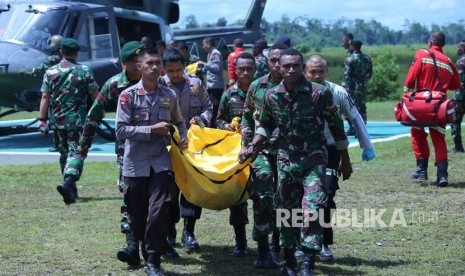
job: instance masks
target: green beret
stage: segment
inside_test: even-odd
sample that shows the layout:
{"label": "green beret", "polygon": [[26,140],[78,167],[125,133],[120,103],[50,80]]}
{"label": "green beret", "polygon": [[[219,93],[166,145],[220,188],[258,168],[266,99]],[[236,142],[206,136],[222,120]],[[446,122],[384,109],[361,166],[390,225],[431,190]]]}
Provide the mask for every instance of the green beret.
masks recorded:
{"label": "green beret", "polygon": [[79,43],[74,39],[70,38],[63,38],[60,44],[61,48],[65,48],[74,51],[79,51],[80,49]]}
{"label": "green beret", "polygon": [[362,41],[356,39],[352,39],[351,41],[350,39],[350,45],[359,46],[361,46],[363,44]]}
{"label": "green beret", "polygon": [[121,62],[123,63],[127,61],[134,56],[137,56],[139,53],[140,49],[144,47],[144,46],[145,45],[138,41],[130,41],[123,45],[123,46],[121,50]]}

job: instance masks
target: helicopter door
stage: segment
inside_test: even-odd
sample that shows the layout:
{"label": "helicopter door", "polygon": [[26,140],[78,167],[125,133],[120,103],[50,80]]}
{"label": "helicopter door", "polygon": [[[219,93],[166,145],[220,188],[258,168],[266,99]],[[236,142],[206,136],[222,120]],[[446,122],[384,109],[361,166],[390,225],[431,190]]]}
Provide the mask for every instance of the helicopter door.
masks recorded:
{"label": "helicopter door", "polygon": [[78,59],[79,62],[89,65],[92,69],[97,82],[101,87],[107,79],[116,74],[121,72],[121,66],[119,60],[119,49],[118,36],[113,8],[109,7],[99,7],[97,8],[91,8],[80,12],[79,19],[74,35],[81,46]]}

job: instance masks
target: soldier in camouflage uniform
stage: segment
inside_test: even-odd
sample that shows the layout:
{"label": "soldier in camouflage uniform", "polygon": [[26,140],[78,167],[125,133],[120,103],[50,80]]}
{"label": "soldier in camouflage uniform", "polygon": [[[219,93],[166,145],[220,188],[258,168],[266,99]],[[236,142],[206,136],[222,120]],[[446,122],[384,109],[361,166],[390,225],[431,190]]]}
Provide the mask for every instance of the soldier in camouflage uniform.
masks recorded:
{"label": "soldier in camouflage uniform", "polygon": [[[246,95],[250,85],[253,80],[253,75],[255,71],[255,58],[249,53],[244,52],[239,55],[236,60],[236,73],[238,77],[238,81],[233,86],[223,93],[220,102],[218,113],[216,119],[216,125],[218,129],[233,131],[236,131],[231,121],[236,117],[242,117]],[[245,225],[248,224],[247,203],[243,203],[230,208],[230,224],[234,227],[236,245],[233,251],[235,257],[241,257],[248,254]]]}
{"label": "soldier in camouflage uniform", "polygon": [[186,42],[180,42],[178,45],[179,50],[182,54],[184,58],[186,67],[189,65],[194,63],[200,60],[201,59],[197,56],[189,53],[188,46]]}
{"label": "soldier in camouflage uniform", "polygon": [[[280,63],[280,69],[283,79],[281,83],[266,92],[263,106],[259,118],[259,126],[252,141],[247,148],[242,150],[238,160],[242,161],[258,153],[266,139],[274,137],[277,150],[278,188],[276,201],[277,207],[287,212],[286,219],[281,227],[281,244],[284,248],[285,265],[281,275],[297,275],[297,261],[294,255],[296,246],[300,243],[304,252],[304,260],[301,268],[300,275],[313,275],[314,264],[317,253],[321,250],[322,238],[322,231],[318,218],[318,210],[326,205],[327,195],[324,186],[327,155],[325,148],[325,140],[323,135],[324,123],[327,122],[335,140],[335,145],[341,154],[341,169],[344,180],[349,178],[352,170],[347,149],[349,143],[343,129],[342,121],[337,112],[337,108],[333,102],[331,92],[322,86],[308,82],[303,76],[303,58],[301,53],[294,49],[288,49],[281,52]],[[293,218],[292,209],[303,209],[305,223],[301,225],[292,225]],[[312,219],[308,220],[310,214]]]}
{"label": "soldier in camouflage uniform", "polygon": [[452,153],[459,152],[465,152],[462,142],[461,131],[461,125],[463,118],[465,110],[464,111],[465,105],[465,40],[459,43],[457,47],[457,55],[462,56],[458,61],[457,59],[456,65],[460,79],[461,83],[461,88],[455,91],[454,97],[456,113],[456,120],[451,125],[451,132],[454,142],[454,149],[451,150]]}
{"label": "soldier in camouflage uniform", "polygon": [[[365,123],[367,122],[366,103],[366,96],[368,92],[368,80],[371,78],[372,70],[371,58],[367,55],[362,53],[361,48],[362,42],[359,40],[350,40],[350,50],[353,50],[346,57],[344,61],[344,78],[342,84],[354,101],[357,108]],[[347,135],[354,135],[355,133],[351,124],[349,121],[350,128]]]}
{"label": "soldier in camouflage uniform", "polygon": [[[205,89],[201,79],[195,76],[189,75],[185,72],[185,61],[181,52],[176,49],[167,49],[163,56],[163,63],[166,73],[164,79],[168,87],[175,91],[177,96],[182,115],[185,120],[187,129],[192,124],[196,124],[203,127],[210,125],[213,106]],[[183,217],[184,225],[181,241],[182,246],[187,250],[194,250],[199,249],[199,244],[195,238],[194,231],[196,220],[200,218],[201,214],[202,208],[192,204],[181,193],[180,206],[178,201],[175,202],[170,216],[168,240],[173,246],[175,243],[176,232],[175,225],[179,220],[179,213]],[[174,251],[170,252],[175,256],[176,255]]]}
{"label": "soldier in camouflage uniform", "polygon": [[[118,98],[121,92],[127,88],[135,84],[140,80],[141,76],[140,72],[137,67],[137,54],[144,45],[140,42],[136,41],[131,41],[122,46],[120,59],[123,65],[123,71],[113,76],[105,82],[87,115],[85,126],[80,141],[80,151],[82,156],[87,156],[88,150],[91,146],[96,130],[103,119],[105,114],[105,109],[111,106],[116,106]],[[139,246],[139,242],[133,237],[130,226],[130,219],[127,211],[127,207],[123,200],[121,207],[121,230],[126,236],[127,247],[118,250],[117,257],[120,261],[128,263],[131,266],[140,266]],[[122,175],[124,150],[124,141],[115,140],[115,152],[117,156],[117,161],[119,172],[117,183],[121,194],[124,189],[124,179]]]}
{"label": "soldier in camouflage uniform", "polygon": [[256,71],[254,75],[254,79],[257,79],[269,73],[269,68],[267,58],[263,53],[264,50],[268,47],[267,42],[265,39],[258,39],[254,44],[252,49],[254,57],[255,57],[256,65]]}
{"label": "soldier in camouflage uniform", "polygon": [[[268,150],[262,150],[252,164],[252,176],[248,185],[249,195],[253,201],[254,219],[253,236],[258,244],[258,255],[253,267],[260,268],[276,268],[280,249],[279,244],[279,240],[276,235],[272,245],[271,252],[268,243],[268,235],[274,232],[276,228],[274,223],[275,219],[274,205],[273,201],[276,188],[275,181],[275,171],[276,155]],[[269,73],[252,82],[247,93],[242,118],[242,146],[245,147],[251,142],[258,126],[258,119],[263,103],[265,92],[271,88],[279,84],[282,78],[279,69],[279,59],[281,52],[287,48],[286,44],[276,43],[270,49],[267,67],[271,68]]]}
{"label": "soldier in camouflage uniform", "polygon": [[58,192],[62,195],[65,203],[70,204],[75,203],[77,195],[76,181],[80,178],[82,171],[84,157],[81,156],[79,150],[79,140],[86,115],[86,111],[87,97],[95,98],[98,92],[98,86],[94,79],[92,71],[88,66],[76,63],[80,47],[76,40],[70,38],[66,38],[61,41],[61,55],[64,57],[60,63],[48,69],[45,73],[41,89],[42,93],[42,98],[40,104],[38,128],[42,130],[46,125],[48,109],[50,105],[51,114],[50,119],[58,135],[59,141],[56,142],[60,153],[60,165],[62,169],[64,180],[62,184],[57,187]]}

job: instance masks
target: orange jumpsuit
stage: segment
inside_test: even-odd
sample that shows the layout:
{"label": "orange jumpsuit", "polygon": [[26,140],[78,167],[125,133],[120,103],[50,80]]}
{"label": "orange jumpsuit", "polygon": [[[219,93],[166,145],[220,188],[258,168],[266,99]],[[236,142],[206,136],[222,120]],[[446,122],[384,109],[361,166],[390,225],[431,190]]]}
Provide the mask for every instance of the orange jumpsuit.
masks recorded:
{"label": "orange jumpsuit", "polygon": [[[459,89],[461,84],[456,66],[443,52],[441,47],[437,46],[433,46],[428,50],[435,55],[436,62],[439,74],[439,81],[435,69],[432,57],[426,49],[421,49],[416,52],[415,56],[405,80],[404,85],[404,92],[417,91],[424,89],[430,89],[434,91],[440,91],[447,92],[447,90],[454,90]],[[411,127],[411,138],[414,154],[417,159],[428,159],[430,154],[427,138],[427,134],[423,128]],[[447,148],[445,138],[445,125],[440,127],[430,127],[430,133],[435,152],[435,165],[441,161],[447,161]],[[439,86],[441,82],[442,87]]]}

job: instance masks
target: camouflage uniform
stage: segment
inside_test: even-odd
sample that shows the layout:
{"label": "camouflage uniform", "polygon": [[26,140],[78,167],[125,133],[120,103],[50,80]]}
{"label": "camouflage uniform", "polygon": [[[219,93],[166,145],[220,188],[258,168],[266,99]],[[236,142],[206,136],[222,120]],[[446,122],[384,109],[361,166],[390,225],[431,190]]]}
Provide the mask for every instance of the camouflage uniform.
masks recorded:
{"label": "camouflage uniform", "polygon": [[[276,159],[276,155],[272,154],[267,150],[260,152],[252,164],[252,175],[248,186],[248,192],[250,197],[253,201],[254,223],[253,231],[254,237],[259,236],[267,236],[275,229],[274,218],[274,207],[273,202],[275,191],[275,182],[274,175]],[[263,101],[266,91],[278,84],[271,82],[271,78],[270,74],[266,74],[252,83],[246,96],[243,115],[242,116],[242,145],[247,146],[252,140],[258,125],[258,118],[263,105]]]}
{"label": "camouflage uniform", "polygon": [[[81,146],[90,147],[97,128],[100,123],[103,119],[105,114],[105,109],[109,106],[116,106],[118,98],[121,92],[127,88],[138,82],[130,81],[127,76],[125,71],[113,76],[105,82],[87,115],[86,122],[81,140],[80,142]],[[121,193],[124,189],[124,183],[122,174],[124,150],[124,141],[120,141],[116,139],[115,142],[115,152],[117,156],[117,162],[119,170],[119,175],[117,181],[118,187]],[[130,227],[129,225],[130,221],[127,214],[127,205],[123,202],[121,206],[121,212],[122,216],[121,225],[121,233],[130,233]]]}
{"label": "camouflage uniform", "polygon": [[257,79],[269,73],[268,63],[268,59],[262,54],[260,54],[255,57],[256,65],[256,70],[254,75],[254,79]]}
{"label": "camouflage uniform", "polygon": [[60,165],[63,171],[64,176],[73,175],[78,181],[82,172],[83,160],[79,152],[79,140],[86,115],[87,97],[98,88],[93,76],[92,70],[86,65],[82,65],[69,60],[63,59],[60,63],[48,69],[45,73],[41,90],[44,93],[50,93],[50,112],[51,116],[50,121],[58,135],[58,140],[56,144],[60,153]]}
{"label": "camouflage uniform", "polygon": [[461,125],[463,118],[464,114],[463,110],[465,107],[465,54],[456,62],[456,66],[458,70],[459,78],[460,76],[461,85],[460,89],[455,91],[454,98],[454,102],[461,103],[462,107],[462,112],[456,112],[456,120],[451,125],[451,133],[455,144],[455,148],[458,149],[463,148],[462,142],[461,131]]}
{"label": "camouflage uniform", "polygon": [[[244,109],[244,104],[246,97],[246,93],[235,83],[232,87],[225,91],[222,96],[220,101],[216,123],[217,128],[222,129],[226,129],[226,125],[230,123],[234,117],[242,117]],[[231,225],[241,225],[248,224],[247,203],[236,205],[230,208],[230,219],[229,221]]]}
{"label": "camouflage uniform", "polygon": [[368,92],[368,86],[367,88],[368,81],[371,76],[372,67],[371,60],[368,55],[363,54],[360,50],[354,50],[353,52],[349,53],[346,57],[344,61],[344,77],[342,85],[347,91],[354,101],[357,108],[365,123],[366,123],[367,119],[366,106],[366,96]]}
{"label": "camouflage uniform", "polygon": [[[331,92],[322,86],[308,82],[303,76],[297,90],[291,93],[287,91],[283,82],[266,92],[263,108],[259,118],[259,126],[256,133],[266,137],[276,136],[278,183],[278,189],[276,197],[276,207],[290,210],[297,208],[302,208],[304,213],[312,215],[316,220],[309,221],[307,225],[301,227],[300,243],[305,249],[321,251],[322,235],[322,230],[318,220],[318,210],[326,205],[327,197],[324,183],[325,179],[325,165],[327,161],[327,154],[325,148],[325,139],[323,134],[324,124],[326,120],[335,140],[335,146],[339,149],[344,149],[348,147],[348,142],[342,126],[342,121],[337,112],[337,108],[334,103]],[[299,243],[298,228],[286,227],[281,227],[281,243],[284,248],[295,248]],[[292,211],[287,223],[292,224]]]}
{"label": "camouflage uniform", "polygon": [[52,55],[48,57],[47,58],[39,67],[28,69],[24,72],[26,73],[24,74],[31,75],[43,76],[48,69],[53,66],[59,63],[62,58],[60,55]]}

